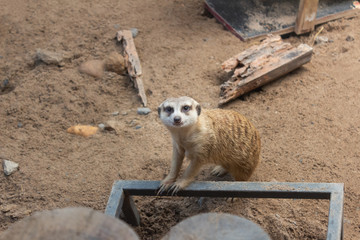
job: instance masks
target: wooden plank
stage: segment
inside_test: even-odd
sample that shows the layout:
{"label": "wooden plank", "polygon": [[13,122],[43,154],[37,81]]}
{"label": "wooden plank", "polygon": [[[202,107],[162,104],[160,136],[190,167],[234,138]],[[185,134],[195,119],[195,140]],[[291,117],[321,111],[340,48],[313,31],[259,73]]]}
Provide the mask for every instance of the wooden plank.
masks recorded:
{"label": "wooden plank", "polygon": [[[221,86],[220,98],[219,105],[224,104],[244,94],[278,78],[310,61],[312,54],[312,48],[306,44],[302,44],[297,47],[293,47],[288,43],[284,43],[279,36],[271,36],[261,44],[250,48],[224,62],[221,67],[228,72],[233,71],[232,77]],[[233,63],[235,58],[238,63]]]}
{"label": "wooden plank", "polygon": [[147,104],[147,99],[143,82],[141,78],[142,72],[142,70],[139,57],[138,56],[132,34],[130,30],[122,30],[117,32],[117,40],[122,44],[123,48],[123,55],[125,59],[125,64],[129,75],[134,84],[135,88],[138,90],[138,94],[141,99],[144,106],[148,105]]}
{"label": "wooden plank", "polygon": [[319,0],[300,0],[299,4],[299,8],[295,24],[295,33],[297,34],[301,34],[312,31],[314,29],[317,11]]}

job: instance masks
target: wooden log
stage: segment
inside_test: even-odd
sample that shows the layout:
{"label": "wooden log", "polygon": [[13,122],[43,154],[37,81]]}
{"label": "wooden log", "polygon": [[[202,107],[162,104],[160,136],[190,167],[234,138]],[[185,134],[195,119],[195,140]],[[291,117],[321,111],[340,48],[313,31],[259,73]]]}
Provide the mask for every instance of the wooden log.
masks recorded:
{"label": "wooden log", "polygon": [[288,43],[284,43],[279,36],[270,36],[259,45],[253,46],[239,54],[229,59],[222,64],[222,68],[227,72],[233,71],[232,77],[221,86],[220,98],[219,105],[224,104],[275,79],[284,75],[310,61],[312,54],[312,48],[306,44],[302,44],[297,47],[293,47]]}
{"label": "wooden log", "polygon": [[143,82],[141,78],[142,72],[142,70],[139,58],[136,49],[132,35],[132,34],[130,30],[122,30],[117,32],[117,40],[122,44],[123,48],[123,55],[125,59],[125,64],[129,75],[134,84],[135,88],[138,90],[138,94],[141,99],[144,106],[148,105],[147,104],[147,99],[145,91]]}
{"label": "wooden log", "polygon": [[12,226],[0,235],[0,240],[6,240],[10,239],[15,240],[30,240],[51,239],[64,240],[71,239],[84,240],[93,239],[114,240],[118,240],[122,239],[127,240],[136,240],[140,238],[137,235],[127,224],[120,220],[88,208],[65,208],[63,209],[57,209],[50,211],[44,211],[25,218]]}
{"label": "wooden log", "polygon": [[306,33],[311,31],[314,29],[317,12],[318,4],[319,0],[300,0],[299,5],[299,11],[298,9],[297,17],[295,23],[295,33],[299,35],[300,34]]}

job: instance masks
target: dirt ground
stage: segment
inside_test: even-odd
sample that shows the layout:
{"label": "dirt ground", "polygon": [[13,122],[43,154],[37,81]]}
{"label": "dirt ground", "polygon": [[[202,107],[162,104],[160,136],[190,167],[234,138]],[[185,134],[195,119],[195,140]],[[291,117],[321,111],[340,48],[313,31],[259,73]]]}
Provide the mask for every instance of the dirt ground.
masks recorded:
{"label": "dirt ground", "polygon": [[[220,67],[222,62],[259,41],[242,42],[211,18],[202,15],[203,1],[163,0],[149,1],[137,0],[131,1],[107,0],[96,3],[92,1],[20,0],[0,0],[0,84],[10,83],[0,93],[0,157],[19,163],[21,169],[10,176],[0,175],[0,232],[5,230],[14,223],[36,211],[82,205],[104,212],[113,182],[119,179],[161,180],[169,171],[171,152],[170,135],[158,119],[156,107],[167,97],[186,95],[194,97],[205,108],[217,107],[220,85],[227,79]],[[309,182],[345,182],[344,239],[360,239],[360,145],[360,47],[360,16],[350,19],[333,21],[322,25],[325,29],[319,34],[328,38],[330,42],[314,46],[314,52],[311,62],[270,84],[223,107],[238,111],[249,118],[260,131],[262,140],[262,161],[250,181]],[[243,216],[261,225],[273,239],[325,239],[329,204],[324,200],[303,200],[243,199],[232,203],[222,198],[209,198],[199,207],[196,198],[136,197],[136,203],[141,213],[142,225],[135,229],[142,239],[159,239],[174,225],[187,217],[204,212],[224,212]],[[108,72],[99,79],[78,72],[79,65],[87,60],[102,59],[119,49],[114,38],[117,30],[135,28],[140,30],[135,42],[143,68],[143,77],[151,113],[145,116],[137,115],[137,108],[142,106],[128,77]],[[116,122],[116,132],[100,132],[89,138],[68,134],[65,129],[76,124],[96,125],[111,121]],[[72,57],[59,66],[35,62],[33,58],[38,48],[56,52],[65,52]],[[292,35],[284,40],[295,45],[304,43],[311,44],[319,25],[313,34],[300,36]],[[209,177],[210,168],[204,168],[197,180],[215,180]]]}

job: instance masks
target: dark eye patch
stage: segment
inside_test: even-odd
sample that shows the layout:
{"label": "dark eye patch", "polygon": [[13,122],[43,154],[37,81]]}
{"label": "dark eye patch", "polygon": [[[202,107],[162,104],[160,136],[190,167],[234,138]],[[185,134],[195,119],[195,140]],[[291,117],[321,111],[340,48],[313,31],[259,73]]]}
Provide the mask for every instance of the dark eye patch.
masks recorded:
{"label": "dark eye patch", "polygon": [[170,114],[174,112],[174,111],[173,107],[168,106],[164,108],[164,110],[165,112]]}

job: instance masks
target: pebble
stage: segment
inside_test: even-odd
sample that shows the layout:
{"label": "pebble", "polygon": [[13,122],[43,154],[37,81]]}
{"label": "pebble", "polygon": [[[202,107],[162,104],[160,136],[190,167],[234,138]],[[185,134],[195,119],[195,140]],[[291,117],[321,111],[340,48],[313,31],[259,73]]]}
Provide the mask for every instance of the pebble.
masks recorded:
{"label": "pebble", "polygon": [[105,128],[105,124],[101,123],[98,125],[99,129],[104,130]]}
{"label": "pebble", "polygon": [[138,34],[139,32],[137,28],[131,28],[130,30],[132,33],[132,37],[135,38]]}
{"label": "pebble", "polygon": [[22,128],[23,126],[24,125],[20,122],[18,122],[17,126],[18,128]]}
{"label": "pebble", "polygon": [[134,128],[137,129],[139,129],[143,126],[138,125]]}
{"label": "pebble", "polygon": [[138,114],[141,115],[146,115],[150,113],[152,111],[148,108],[138,108],[137,111]]}
{"label": "pebble", "polygon": [[9,83],[9,80],[6,78],[7,79],[4,79],[0,86],[0,89],[6,89],[4,88],[8,87]]}
{"label": "pebble", "polygon": [[318,36],[317,38],[316,36],[315,43],[318,44],[328,43],[329,41],[328,37],[322,36]]}
{"label": "pebble", "polygon": [[39,60],[47,64],[51,64],[58,65],[64,60],[63,54],[49,51],[41,49],[37,49],[36,52],[36,56],[37,60]]}
{"label": "pebble", "polygon": [[118,116],[119,114],[119,112],[117,111],[115,112],[114,113],[113,111],[112,116]]}
{"label": "pebble", "polygon": [[19,165],[16,163],[9,160],[3,160],[3,169],[6,176],[9,176],[10,175],[17,170],[18,170]]}
{"label": "pebble", "polygon": [[354,41],[354,37],[350,35],[349,34],[346,38],[346,41]]}
{"label": "pebble", "polygon": [[124,116],[128,115],[128,112],[124,111],[120,114],[122,114]]}

